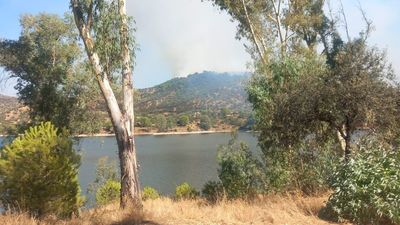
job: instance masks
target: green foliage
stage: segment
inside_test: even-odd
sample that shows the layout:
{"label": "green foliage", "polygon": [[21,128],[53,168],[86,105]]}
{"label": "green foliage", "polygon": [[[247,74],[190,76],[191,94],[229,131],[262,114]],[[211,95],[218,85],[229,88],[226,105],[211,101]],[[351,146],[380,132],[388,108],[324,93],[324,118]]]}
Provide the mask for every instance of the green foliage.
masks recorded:
{"label": "green foliage", "polygon": [[279,3],[272,1],[257,0],[249,1],[223,0],[209,0],[221,10],[226,12],[232,19],[238,23],[237,28],[236,38],[240,39],[245,38],[251,43],[247,46],[247,50],[256,61],[261,61],[254,64],[267,63],[269,59],[281,56],[291,52],[300,51],[306,47],[311,49],[316,47],[319,33],[322,33],[321,28],[324,17],[323,12],[324,0],[298,0],[294,1],[288,0],[280,0]]}
{"label": "green foliage", "polygon": [[175,197],[178,199],[191,199],[196,198],[199,194],[194,187],[193,187],[186,182],[184,182],[176,187],[175,193]]}
{"label": "green foliage", "polygon": [[119,179],[119,175],[117,170],[115,161],[109,161],[107,157],[101,157],[98,161],[96,168],[96,176],[94,182],[90,183],[88,188],[88,192],[95,195],[96,204],[101,205],[107,204],[118,199],[119,197],[121,187]]}
{"label": "green foliage", "polygon": [[166,132],[167,130],[167,120],[165,116],[163,115],[157,115],[155,119],[155,125],[159,133],[160,132]]}
{"label": "green foliage", "polygon": [[177,125],[180,126],[184,126],[188,125],[190,120],[189,121],[189,116],[187,115],[183,115],[179,116],[179,117],[177,121]]}
{"label": "green foliage", "polygon": [[[135,59],[136,41],[134,35],[135,30],[133,18],[129,17],[125,18],[119,14],[119,4],[117,0],[95,0],[93,1],[77,1],[81,4],[80,8],[84,11],[85,14],[90,14],[94,22],[92,27],[95,49],[99,56],[101,65],[110,77],[109,78],[116,83],[120,82],[121,78],[119,74],[123,64],[122,53],[124,47],[120,44],[126,41],[128,46],[131,59]],[[124,18],[128,21],[127,34],[126,38],[121,34],[120,29]],[[131,60],[132,66],[135,61]]]}
{"label": "green foliage", "polygon": [[83,200],[80,195],[80,190],[78,180],[78,170],[80,163],[80,157],[73,148],[73,144],[67,131],[58,131],[50,122],[46,122],[34,127],[29,128],[22,136],[16,138],[11,144],[7,145],[1,150],[0,165],[0,200],[3,206],[10,209],[15,210],[27,211],[34,216],[43,216],[51,214],[61,217],[69,217],[73,214],[77,214]]}
{"label": "green foliage", "polygon": [[208,117],[210,116],[204,115],[202,117],[201,115],[199,127],[204,130],[209,130],[211,128],[212,124],[212,122],[210,118]]}
{"label": "green foliage", "polygon": [[400,224],[400,151],[397,149],[391,149],[384,145],[376,141],[369,141],[360,145],[355,153],[348,162],[344,162],[335,169],[332,185],[334,192],[329,199],[328,203],[328,207],[334,210],[340,218],[349,219],[359,224],[387,224],[391,223]]}
{"label": "green foliage", "polygon": [[265,190],[265,185],[263,171],[263,167],[259,160],[254,157],[245,143],[238,141],[237,134],[233,134],[232,138],[227,145],[220,146],[218,150],[217,160],[220,168],[218,170],[218,176],[221,181],[224,191],[228,198],[240,198],[242,197],[249,198],[253,197],[257,193]]}
{"label": "green foliage", "polygon": [[145,200],[152,200],[156,199],[160,197],[160,195],[157,190],[151,187],[144,187],[142,194],[142,199]]}
{"label": "green foliage", "polygon": [[220,200],[224,197],[224,189],[222,183],[219,181],[208,181],[204,186],[202,190],[202,196],[208,201],[214,203]]}
{"label": "green foliage", "polygon": [[110,179],[109,179],[102,185],[97,189],[96,194],[96,203],[99,205],[105,205],[118,200],[120,196],[121,185],[120,182]]}
{"label": "green foliage", "polygon": [[30,122],[35,125],[43,121],[50,121],[58,127],[64,127],[75,133],[86,133],[98,131],[100,127],[99,122],[94,119],[97,115],[93,110],[93,101],[100,94],[92,89],[95,83],[91,73],[82,57],[83,55],[80,48],[74,23],[70,16],[61,17],[54,15],[41,13],[37,15],[25,15],[20,18],[22,30],[19,40],[0,40],[0,65],[13,77],[18,79],[16,87],[20,102],[30,108]]}
{"label": "green foliage", "polygon": [[167,130],[169,130],[176,127],[177,123],[176,124],[176,120],[174,116],[168,116],[167,120],[166,125]]}
{"label": "green foliage", "polygon": [[151,127],[152,125],[151,119],[150,118],[145,116],[140,116],[142,117],[138,117],[136,121],[137,123],[136,125],[139,127]]}
{"label": "green foliage", "polygon": [[301,191],[303,194],[310,195],[326,192],[329,188],[329,183],[332,178],[332,170],[339,162],[340,156],[336,151],[335,145],[331,142],[320,146],[317,140],[312,140],[305,141],[298,145],[294,146],[290,149],[280,150],[269,149],[269,151],[263,153],[266,166],[265,171],[266,182],[268,185],[266,190],[276,192],[295,191]]}

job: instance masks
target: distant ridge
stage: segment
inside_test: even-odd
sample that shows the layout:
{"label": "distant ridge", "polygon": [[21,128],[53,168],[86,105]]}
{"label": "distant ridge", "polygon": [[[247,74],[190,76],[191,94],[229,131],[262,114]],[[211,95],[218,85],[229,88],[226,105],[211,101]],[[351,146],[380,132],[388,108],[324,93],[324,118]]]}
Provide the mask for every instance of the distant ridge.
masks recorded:
{"label": "distant ridge", "polygon": [[149,113],[172,112],[178,113],[210,110],[214,111],[219,109],[226,108],[235,112],[250,110],[250,105],[247,101],[247,94],[244,88],[249,76],[245,73],[221,73],[206,71],[205,72],[192,74],[185,77],[175,78],[153,87],[139,90],[140,96],[138,101],[135,106],[135,109],[143,113]]}

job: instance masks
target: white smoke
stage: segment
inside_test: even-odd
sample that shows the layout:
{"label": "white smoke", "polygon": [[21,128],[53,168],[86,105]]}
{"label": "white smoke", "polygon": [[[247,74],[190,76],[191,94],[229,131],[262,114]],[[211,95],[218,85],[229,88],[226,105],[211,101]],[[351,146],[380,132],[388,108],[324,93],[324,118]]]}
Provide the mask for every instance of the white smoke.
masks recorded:
{"label": "white smoke", "polygon": [[230,21],[230,17],[224,13],[222,13],[209,2],[203,2],[200,0],[149,0],[145,1],[128,1],[127,10],[129,15],[133,16],[136,22],[138,43],[141,47],[142,51],[146,51],[147,45],[152,45],[159,57],[166,62],[170,70],[174,76],[184,76],[191,73],[207,70],[220,72],[233,71],[245,71],[249,57],[244,48],[242,43],[235,39],[236,25]]}

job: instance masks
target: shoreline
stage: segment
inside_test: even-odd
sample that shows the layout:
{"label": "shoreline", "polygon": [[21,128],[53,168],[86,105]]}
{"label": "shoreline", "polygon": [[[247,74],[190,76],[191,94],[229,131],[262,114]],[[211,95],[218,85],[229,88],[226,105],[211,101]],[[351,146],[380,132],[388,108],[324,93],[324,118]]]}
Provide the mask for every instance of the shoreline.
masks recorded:
{"label": "shoreline", "polygon": [[[213,130],[211,131],[183,131],[163,132],[143,132],[137,133],[133,136],[155,136],[174,135],[184,135],[199,134],[203,134],[222,133],[229,133],[233,131],[234,130]],[[112,137],[116,135],[113,133],[97,133],[95,134],[88,134],[70,135],[73,137]],[[7,137],[11,135],[8,135],[0,134],[0,137]],[[247,132],[249,131],[244,131]]]}
{"label": "shoreline", "polygon": [[[177,135],[183,135],[202,134],[222,133],[229,133],[233,131],[231,130],[217,130],[215,131],[191,131],[169,132],[155,132],[141,133],[137,133],[133,136],[158,136]],[[73,135],[73,137],[112,137],[116,135],[114,133],[110,134],[104,134],[98,133],[100,134],[87,134]]]}
{"label": "shoreline", "polygon": [[[149,132],[137,133],[133,136],[159,136],[178,135],[185,135],[204,134],[223,133],[230,133],[235,130],[213,130],[211,131],[184,131],[164,132]],[[99,133],[95,134],[86,134],[72,135],[70,136],[75,138],[78,137],[113,137],[116,135],[113,133]],[[239,131],[241,132],[245,132],[247,133],[252,132],[256,132],[257,131],[248,130],[244,131]],[[11,135],[8,135],[0,134],[0,137],[7,137]]]}

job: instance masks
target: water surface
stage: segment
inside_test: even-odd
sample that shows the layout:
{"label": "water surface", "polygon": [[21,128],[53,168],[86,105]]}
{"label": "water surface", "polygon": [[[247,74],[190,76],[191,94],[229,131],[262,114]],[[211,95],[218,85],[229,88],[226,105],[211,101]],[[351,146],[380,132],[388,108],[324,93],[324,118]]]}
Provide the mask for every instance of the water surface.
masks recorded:
{"label": "water surface", "polygon": [[[214,133],[212,134],[169,135],[161,136],[138,136],[135,138],[137,147],[137,152],[140,169],[139,173],[141,185],[154,187],[165,195],[169,195],[173,193],[177,184],[184,182],[188,182],[199,190],[209,180],[217,180],[217,169],[216,154],[218,146],[222,144],[227,144],[230,138],[230,133]],[[95,175],[95,169],[99,159],[106,156],[111,160],[116,160],[118,163],[117,146],[115,137],[86,137],[84,138],[79,138],[79,143],[76,147],[82,156],[81,166],[79,170],[79,179],[83,192],[85,193],[89,183],[93,182]],[[245,133],[239,132],[239,139],[248,143],[251,150],[255,151],[257,147],[257,139],[250,133]]]}

